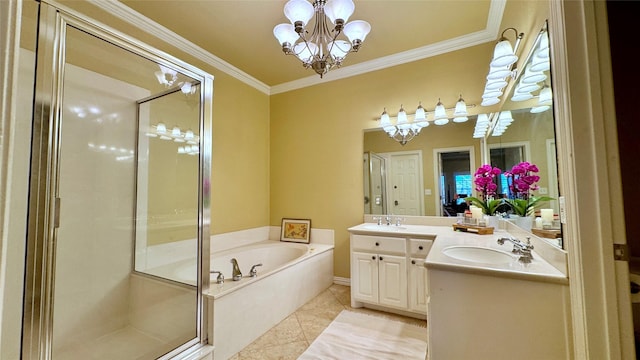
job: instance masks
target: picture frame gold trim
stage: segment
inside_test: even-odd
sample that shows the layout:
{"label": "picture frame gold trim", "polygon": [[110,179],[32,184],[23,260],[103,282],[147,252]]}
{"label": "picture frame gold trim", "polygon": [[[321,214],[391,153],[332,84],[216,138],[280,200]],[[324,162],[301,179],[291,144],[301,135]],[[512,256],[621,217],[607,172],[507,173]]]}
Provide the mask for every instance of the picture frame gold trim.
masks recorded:
{"label": "picture frame gold trim", "polygon": [[303,219],[283,218],[281,225],[281,234],[280,241],[302,243],[310,244],[311,220],[309,219]]}

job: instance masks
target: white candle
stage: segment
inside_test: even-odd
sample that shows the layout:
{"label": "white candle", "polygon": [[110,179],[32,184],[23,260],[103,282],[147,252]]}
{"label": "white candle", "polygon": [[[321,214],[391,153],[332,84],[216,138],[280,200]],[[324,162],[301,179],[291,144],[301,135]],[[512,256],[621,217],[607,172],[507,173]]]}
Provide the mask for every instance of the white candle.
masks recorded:
{"label": "white candle", "polygon": [[553,209],[542,209],[540,210],[542,221],[542,222],[547,224],[551,224],[553,221],[554,214],[553,213]]}
{"label": "white candle", "polygon": [[473,207],[471,208],[470,208],[473,220],[474,219],[482,219],[482,209],[478,207]]}

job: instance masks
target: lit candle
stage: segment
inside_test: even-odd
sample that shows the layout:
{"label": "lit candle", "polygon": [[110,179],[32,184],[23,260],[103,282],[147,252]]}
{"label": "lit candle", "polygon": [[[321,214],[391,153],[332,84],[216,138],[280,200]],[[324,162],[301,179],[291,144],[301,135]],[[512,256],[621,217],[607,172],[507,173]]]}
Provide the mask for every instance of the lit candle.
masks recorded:
{"label": "lit candle", "polygon": [[541,209],[540,212],[543,224],[551,224],[553,221],[554,214],[553,213],[553,209]]}

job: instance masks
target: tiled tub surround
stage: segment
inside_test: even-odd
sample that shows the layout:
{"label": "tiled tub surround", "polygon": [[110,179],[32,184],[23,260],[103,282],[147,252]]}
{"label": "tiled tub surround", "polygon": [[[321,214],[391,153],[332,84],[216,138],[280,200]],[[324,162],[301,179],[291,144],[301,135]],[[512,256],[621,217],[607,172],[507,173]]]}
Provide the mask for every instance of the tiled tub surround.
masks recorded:
{"label": "tiled tub surround", "polygon": [[[476,359],[512,358],[516,353],[519,359],[572,359],[571,329],[566,252],[507,221],[500,221],[499,227],[490,235],[480,235],[453,231],[451,224],[455,221],[424,217],[420,219],[407,217],[401,228],[391,228],[389,232],[371,231],[371,225],[362,224],[351,229],[363,234],[394,236],[435,236],[435,241],[423,264],[427,267],[428,290],[428,305],[429,359],[449,358],[454,359],[472,357]],[[464,246],[483,247],[510,252],[513,244],[506,242],[503,246],[497,243],[498,238],[511,236],[524,241],[528,236],[534,246],[532,263],[522,264],[515,254],[510,262],[498,263],[483,263],[461,260],[448,256],[442,251],[449,246]]]}
{"label": "tiled tub surround", "polygon": [[[248,345],[264,333],[279,323],[301,306],[328,288],[333,282],[333,230],[312,229],[310,244],[279,242],[279,227],[260,228],[212,236],[211,245],[213,259],[212,266],[224,265],[230,259],[237,256],[243,275],[247,276],[252,263],[263,263],[263,267],[259,267],[257,278],[247,278],[234,282],[229,275],[231,264],[226,264],[228,268],[222,269],[225,274],[225,283],[217,284],[213,275],[209,291],[206,295],[208,300],[210,343],[214,345],[214,359],[219,360],[227,359]],[[300,256],[293,258],[281,257],[286,262],[279,264],[270,264],[269,260],[279,257],[268,253],[273,251],[273,247],[281,247],[286,253],[292,248],[305,248]],[[265,258],[261,259],[254,250],[259,247],[264,247]],[[250,256],[243,265],[243,254]]]}

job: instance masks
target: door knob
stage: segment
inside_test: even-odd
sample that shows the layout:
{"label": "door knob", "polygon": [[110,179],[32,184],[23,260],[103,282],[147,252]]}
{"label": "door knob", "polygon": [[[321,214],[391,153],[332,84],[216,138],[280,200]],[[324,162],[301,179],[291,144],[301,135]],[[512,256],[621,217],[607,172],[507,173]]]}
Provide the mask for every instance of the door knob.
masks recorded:
{"label": "door knob", "polygon": [[394,202],[395,206],[398,206],[399,204],[399,203],[396,199]]}

